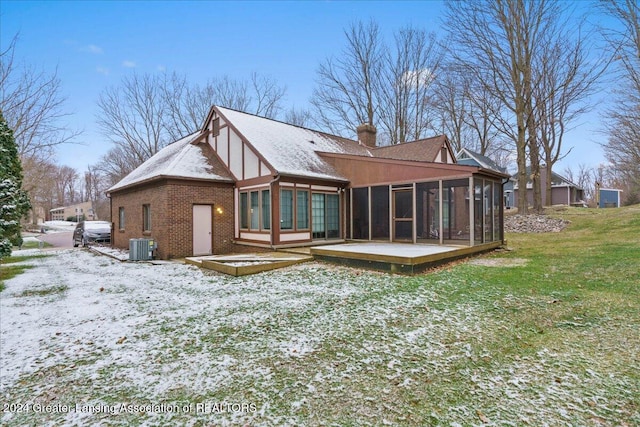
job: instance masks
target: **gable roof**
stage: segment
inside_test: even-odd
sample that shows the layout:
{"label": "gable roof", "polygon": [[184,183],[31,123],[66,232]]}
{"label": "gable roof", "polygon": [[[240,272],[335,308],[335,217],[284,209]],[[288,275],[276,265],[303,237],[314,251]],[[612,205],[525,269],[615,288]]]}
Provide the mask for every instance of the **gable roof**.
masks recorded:
{"label": "gable roof", "polygon": [[213,181],[234,182],[225,166],[221,164],[208,144],[194,145],[190,143],[201,133],[196,132],[172,143],[165,147],[109,189],[108,193],[138,184],[161,178],[176,178]]}
{"label": "gable roof", "polygon": [[457,155],[458,161],[459,164],[463,164],[475,166],[479,166],[486,169],[490,169],[496,171],[506,174],[508,173],[506,168],[499,166],[498,164],[488,157],[466,148],[462,148]]}
{"label": "gable roof", "polygon": [[375,157],[379,157],[398,160],[410,160],[426,162],[435,162],[436,159],[443,145],[446,145],[453,159],[453,154],[450,149],[446,135],[437,136],[409,142],[387,146],[373,148],[372,153]]}
{"label": "gable roof", "polygon": [[[551,187],[573,187],[580,190],[584,189],[566,178],[552,171],[551,176]],[[515,179],[515,183],[514,188],[518,190],[517,175],[516,173],[511,177]],[[527,177],[531,177],[531,169],[529,165],[526,169],[526,173]],[[545,166],[540,166],[540,174],[544,175],[546,168]],[[528,178],[527,184],[527,188],[532,188],[532,180]]]}
{"label": "gable roof", "polygon": [[297,176],[346,181],[346,179],[335,171],[333,167],[320,156],[319,152],[337,153],[368,156],[372,156],[367,148],[356,141],[314,130],[226,108],[215,106],[214,108],[226,122],[240,134],[247,144],[255,150],[275,172],[282,175]]}

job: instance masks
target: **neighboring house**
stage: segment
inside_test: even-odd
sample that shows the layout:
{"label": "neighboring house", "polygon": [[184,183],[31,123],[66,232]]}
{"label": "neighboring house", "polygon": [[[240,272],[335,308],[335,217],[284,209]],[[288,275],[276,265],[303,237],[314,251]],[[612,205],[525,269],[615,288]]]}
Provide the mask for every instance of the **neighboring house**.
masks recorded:
{"label": "neighboring house", "polygon": [[50,218],[54,221],[64,221],[71,217],[75,220],[80,220],[84,217],[85,220],[98,220],[97,216],[94,211],[92,202],[84,202],[68,206],[55,208],[50,210]]}
{"label": "neighboring house", "polygon": [[[551,201],[547,204],[546,190],[546,166],[541,166],[540,171],[540,175],[542,199],[543,206],[554,205],[576,205],[585,206],[584,195],[584,190],[580,187],[557,173],[552,172],[551,195]],[[530,179],[527,184],[527,198],[529,205],[533,205],[533,190],[532,182]],[[512,178],[514,181],[514,200],[517,200],[519,190],[517,180],[517,175],[513,175]],[[527,176],[531,176],[530,168],[527,168]]]}
{"label": "neighboring house", "polygon": [[[498,165],[498,164],[488,157],[463,147],[457,154],[457,163],[466,165],[475,166],[485,169],[496,171],[506,175],[508,173],[507,168]],[[514,187],[515,179],[516,178],[511,177],[503,184],[504,202],[504,208],[509,209],[515,207]]]}
{"label": "neighboring house", "polygon": [[621,196],[622,190],[617,189],[613,189],[599,188],[598,191],[598,208],[621,207]]}
{"label": "neighboring house", "polygon": [[128,248],[130,238],[151,237],[158,243],[157,256],[162,259],[197,255],[333,243],[347,240],[426,243],[454,243],[473,246],[501,242],[503,238],[502,182],[507,176],[499,172],[457,164],[447,138],[442,136],[386,147],[376,147],[376,129],[368,124],[358,127],[358,141],[348,139],[225,108],[213,106],[201,130],[169,145],[108,190],[114,231],[112,241],[115,247]]}

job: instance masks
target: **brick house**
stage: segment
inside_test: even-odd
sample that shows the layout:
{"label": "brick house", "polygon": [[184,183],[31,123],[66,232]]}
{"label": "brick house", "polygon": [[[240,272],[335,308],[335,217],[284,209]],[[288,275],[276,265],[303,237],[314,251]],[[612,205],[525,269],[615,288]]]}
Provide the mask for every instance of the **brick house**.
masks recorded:
{"label": "brick house", "polygon": [[201,130],[169,145],[107,191],[111,201],[114,246],[127,249],[129,238],[153,237],[158,244],[158,258],[276,249],[284,247],[316,245],[352,240],[474,245],[491,244],[503,241],[502,182],[506,175],[479,167],[459,165],[446,136],[441,136],[385,147],[376,147],[376,129],[365,124],[357,128],[357,141],[225,108],[213,106]]}

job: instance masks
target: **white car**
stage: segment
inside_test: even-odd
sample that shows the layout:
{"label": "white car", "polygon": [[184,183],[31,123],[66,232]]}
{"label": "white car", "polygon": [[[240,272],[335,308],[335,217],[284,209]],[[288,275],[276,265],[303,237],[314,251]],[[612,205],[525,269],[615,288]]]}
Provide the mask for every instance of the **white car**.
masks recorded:
{"label": "white car", "polygon": [[111,223],[104,221],[83,221],[78,223],[74,231],[73,238],[73,246],[76,247],[80,245],[86,246],[90,243],[110,243],[111,239]]}

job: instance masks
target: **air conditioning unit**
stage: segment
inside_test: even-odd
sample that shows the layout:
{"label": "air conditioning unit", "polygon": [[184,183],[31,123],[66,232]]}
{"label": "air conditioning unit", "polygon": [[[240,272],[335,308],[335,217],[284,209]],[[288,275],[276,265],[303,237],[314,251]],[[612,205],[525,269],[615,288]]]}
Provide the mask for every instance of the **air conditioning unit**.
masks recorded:
{"label": "air conditioning unit", "polygon": [[153,239],[139,238],[141,239],[130,239],[129,244],[129,261],[136,261],[153,260],[153,252],[157,247]]}

